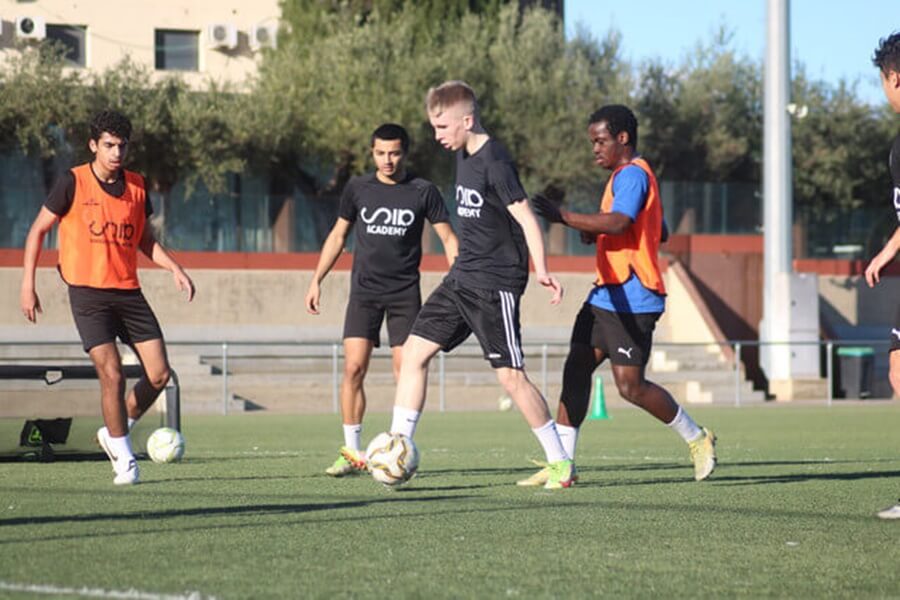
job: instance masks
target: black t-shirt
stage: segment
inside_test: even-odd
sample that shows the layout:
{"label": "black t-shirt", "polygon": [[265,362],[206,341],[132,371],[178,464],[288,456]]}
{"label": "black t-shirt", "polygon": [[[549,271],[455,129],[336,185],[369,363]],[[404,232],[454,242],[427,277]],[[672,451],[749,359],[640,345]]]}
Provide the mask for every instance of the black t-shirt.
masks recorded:
{"label": "black t-shirt", "polygon": [[507,206],[527,198],[510,155],[500,143],[491,138],[476,152],[470,155],[463,149],[457,152],[456,171],[456,209],[458,221],[459,255],[451,270],[451,276],[462,284],[476,288],[512,291],[517,294],[523,293],[528,280],[528,250],[521,227],[508,210]]}
{"label": "black t-shirt", "polygon": [[892,192],[894,209],[899,223],[900,223],[900,134],[894,139],[889,158],[890,170],[893,182],[893,188]]}
{"label": "black t-shirt", "polygon": [[426,180],[412,176],[392,185],[381,183],[373,172],[350,180],[343,190],[338,216],[355,225],[355,244],[352,274],[351,295],[382,296],[405,291],[418,285],[422,249],[421,242],[425,218],[432,223],[448,222],[449,216],[440,193],[434,185]]}
{"label": "black t-shirt", "polygon": [[[68,213],[74,198],[76,184],[74,175],[70,169],[57,178],[44,204],[53,213],[60,217]],[[94,175],[103,190],[108,194],[115,197],[120,197],[125,193],[126,184],[124,171],[120,171],[115,182],[109,183],[102,181]],[[149,196],[147,196],[145,206],[145,213],[147,217],[151,216],[153,211]]]}

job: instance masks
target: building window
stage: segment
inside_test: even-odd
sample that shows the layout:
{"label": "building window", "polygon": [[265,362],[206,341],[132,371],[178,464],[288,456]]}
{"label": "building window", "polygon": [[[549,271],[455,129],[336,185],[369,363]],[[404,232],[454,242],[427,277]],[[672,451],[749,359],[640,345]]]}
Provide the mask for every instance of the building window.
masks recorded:
{"label": "building window", "polygon": [[167,30],[157,29],[155,33],[155,69],[162,70],[199,71],[199,32],[195,31],[175,30]]}
{"label": "building window", "polygon": [[46,39],[60,46],[63,50],[63,57],[67,65],[75,67],[86,67],[86,26],[46,24]]}

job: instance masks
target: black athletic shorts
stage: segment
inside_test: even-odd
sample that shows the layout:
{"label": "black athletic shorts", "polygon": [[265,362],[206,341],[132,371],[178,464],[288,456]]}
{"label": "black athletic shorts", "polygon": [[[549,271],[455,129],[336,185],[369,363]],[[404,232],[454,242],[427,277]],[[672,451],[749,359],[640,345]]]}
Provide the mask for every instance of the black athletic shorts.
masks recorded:
{"label": "black athletic shorts", "polygon": [[131,290],[103,289],[78,286],[69,286],[68,291],[70,305],[76,326],[86,352],[98,345],[115,341],[117,337],[124,343],[129,345],[154,339],[162,339],[162,332],[156,318],[140,289]]}
{"label": "black athletic shorts", "polygon": [[890,352],[900,350],[900,305],[898,305],[897,313],[895,317],[895,323],[892,329],[891,334],[891,343]]}
{"label": "black athletic shorts", "polygon": [[411,333],[440,345],[443,350],[448,352],[463,342],[473,332],[480,344],[485,356],[493,368],[507,367],[517,369],[524,369],[524,359],[521,347],[519,295],[508,291],[464,287],[448,276],[435,290],[424,304],[414,325]]}
{"label": "black athletic shorts", "polygon": [[661,313],[623,313],[604,310],[585,302],[576,318],[571,337],[571,343],[587,345],[601,350],[613,364],[625,366],[644,366],[649,361],[652,344],[652,334]]}
{"label": "black athletic shorts", "polygon": [[383,297],[373,297],[351,294],[346,308],[343,338],[363,338],[373,341],[376,348],[380,345],[380,332],[382,323],[386,316],[389,343],[391,347],[401,346],[407,338],[421,306],[421,295],[417,285],[407,291]]}

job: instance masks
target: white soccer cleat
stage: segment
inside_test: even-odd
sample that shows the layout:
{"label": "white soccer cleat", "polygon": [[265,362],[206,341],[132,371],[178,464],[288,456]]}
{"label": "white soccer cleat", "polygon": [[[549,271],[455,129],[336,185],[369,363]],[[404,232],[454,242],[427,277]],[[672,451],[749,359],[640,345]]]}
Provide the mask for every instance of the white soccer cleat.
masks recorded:
{"label": "white soccer cleat", "polygon": [[898,503],[890,507],[884,509],[877,513],[878,518],[889,520],[900,519],[900,501]]}
{"label": "white soccer cleat", "polygon": [[112,452],[109,446],[109,435],[106,426],[99,428],[96,434],[97,441],[108,457],[111,463],[114,473],[116,470],[116,466],[117,458]]}
{"label": "white soccer cleat", "polygon": [[116,474],[114,480],[114,485],[131,485],[139,483],[139,469],[136,461],[133,457],[125,461],[120,461],[115,465],[115,470]]}

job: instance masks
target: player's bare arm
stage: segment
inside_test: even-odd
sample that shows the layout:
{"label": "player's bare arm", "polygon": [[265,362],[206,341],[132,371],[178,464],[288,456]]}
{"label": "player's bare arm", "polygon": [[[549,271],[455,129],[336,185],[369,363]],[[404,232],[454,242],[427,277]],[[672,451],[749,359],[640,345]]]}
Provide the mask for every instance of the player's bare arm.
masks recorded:
{"label": "player's bare arm", "polygon": [[20,295],[20,305],[25,318],[32,323],[36,322],[37,314],[42,312],[39,298],[36,292],[35,282],[36,268],[45,236],[58,221],[58,216],[43,206],[30,229],[25,242],[23,277]]}
{"label": "player's bare arm", "polygon": [[549,289],[552,293],[551,304],[559,304],[563,296],[563,289],[559,281],[552,275],[548,273],[543,239],[541,230],[526,198],[506,206],[509,212],[522,228],[530,255],[535,268],[535,274],[538,282],[544,287]]}
{"label": "player's bare arm", "polygon": [[900,227],[897,228],[894,233],[879,253],[870,262],[865,271],[865,278],[869,287],[874,287],[880,280],[880,271],[891,262],[900,250]]}
{"label": "player's bare arm", "polygon": [[352,224],[347,220],[339,217],[323,244],[318,262],[307,292],[304,303],[308,312],[315,315],[319,314],[320,290],[320,284],[333,267],[343,250]]}
{"label": "player's bare arm", "polygon": [[151,260],[157,265],[171,272],[177,289],[185,293],[189,302],[193,300],[196,290],[193,282],[183,269],[175,260],[165,247],[156,240],[151,228],[147,226],[145,226],[140,244],[140,250]]}
{"label": "player's bare arm", "polygon": [[622,213],[616,212],[599,212],[592,214],[578,213],[564,209],[557,203],[550,199],[540,195],[535,195],[531,200],[534,207],[534,212],[550,222],[561,223],[585,234],[595,236],[601,234],[620,234],[626,231],[633,223],[630,217]]}
{"label": "player's bare arm", "polygon": [[449,266],[452,266],[458,254],[458,240],[449,223],[434,223],[433,227],[436,233],[441,240]]}

